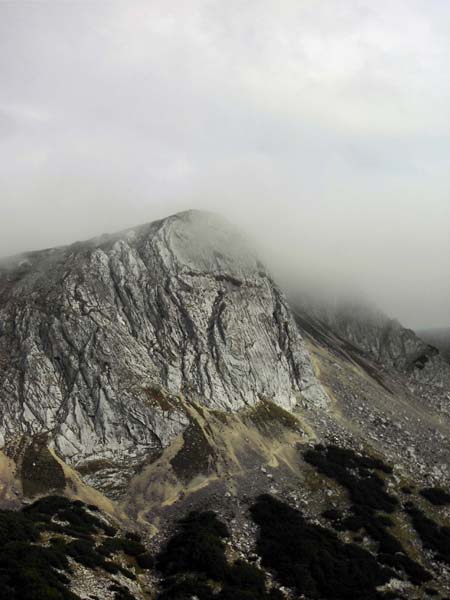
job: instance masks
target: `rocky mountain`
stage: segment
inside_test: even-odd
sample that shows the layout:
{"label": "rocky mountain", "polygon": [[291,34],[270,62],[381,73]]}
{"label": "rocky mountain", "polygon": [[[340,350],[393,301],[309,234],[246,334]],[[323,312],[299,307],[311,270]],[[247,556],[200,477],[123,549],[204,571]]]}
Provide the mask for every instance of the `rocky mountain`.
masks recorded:
{"label": "rocky mountain", "polygon": [[[120,541],[106,542],[99,523],[85,533],[89,543],[80,542],[80,531],[59,531],[59,559],[67,581],[56,587],[55,598],[139,598],[221,600],[240,598],[248,600],[447,597],[450,592],[450,471],[450,365],[436,348],[374,309],[353,302],[329,306],[300,299],[287,299],[237,230],[218,216],[193,210],[113,235],[2,260],[0,267],[0,499],[3,507],[18,509],[51,493],[85,503],[77,508],[54,500],[45,525],[24,542],[45,547],[64,519],[88,519],[95,506],[116,529],[138,528],[151,557],[144,572]],[[107,581],[109,586],[83,584],[83,568],[94,569],[87,577]],[[106,546],[117,559],[115,567],[107,566],[100,556]],[[44,549],[45,568],[53,569],[52,560]],[[120,576],[131,564],[132,577]],[[212,555],[212,562],[195,558]]]}
{"label": "rocky mountain", "polygon": [[158,453],[188,426],[188,417],[174,406],[169,412],[161,399],[161,389],[209,407],[232,411],[254,405],[263,398],[291,410],[302,396],[312,403],[323,403],[327,399],[316,379],[309,354],[281,292],[232,228],[212,215],[192,211],[121,233],[62,248],[32,253],[2,263],[0,270],[0,433],[3,445],[21,434],[47,433],[59,454],[67,461],[85,470],[89,461],[134,464]]}
{"label": "rocky mountain", "polygon": [[380,364],[412,375],[421,380],[426,372],[430,381],[435,377],[439,378],[439,372],[446,375],[446,368],[437,348],[417,335],[413,330],[405,328],[396,320],[390,318],[375,308],[361,302],[347,300],[324,306],[317,303],[307,306],[304,310],[321,322],[338,335],[369,355]]}
{"label": "rocky mountain", "polygon": [[445,358],[450,361],[450,327],[443,327],[441,328],[422,329],[418,331],[418,335],[424,340],[430,344],[438,348]]}

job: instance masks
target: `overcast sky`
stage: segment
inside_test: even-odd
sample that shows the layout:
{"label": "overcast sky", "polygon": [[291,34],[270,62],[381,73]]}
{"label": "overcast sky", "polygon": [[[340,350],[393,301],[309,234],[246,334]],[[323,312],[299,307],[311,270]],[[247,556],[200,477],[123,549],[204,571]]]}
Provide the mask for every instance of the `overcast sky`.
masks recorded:
{"label": "overcast sky", "polygon": [[287,263],[300,286],[314,273],[321,280],[357,287],[390,314],[412,327],[450,325],[450,2],[446,0],[177,0],[12,2],[0,1],[0,255],[65,243],[144,222],[190,207],[219,211],[255,236],[272,264]]}

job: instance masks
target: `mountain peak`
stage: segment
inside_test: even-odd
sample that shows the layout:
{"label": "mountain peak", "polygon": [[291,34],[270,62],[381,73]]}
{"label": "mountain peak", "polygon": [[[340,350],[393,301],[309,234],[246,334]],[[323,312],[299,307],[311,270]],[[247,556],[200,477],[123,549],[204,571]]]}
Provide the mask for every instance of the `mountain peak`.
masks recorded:
{"label": "mountain peak", "polygon": [[5,366],[0,375],[0,417],[5,441],[18,434],[46,432],[65,460],[81,462],[94,456],[109,460],[118,454],[129,463],[162,449],[185,428],[189,418],[176,400],[167,415],[157,400],[159,392],[205,406],[233,411],[254,405],[263,397],[291,411],[302,396],[320,404],[327,398],[316,379],[310,358],[282,292],[274,285],[240,235],[221,218],[203,211],[186,211],[149,224],[72,245],[28,254],[24,261],[0,274],[0,358],[5,357]]}

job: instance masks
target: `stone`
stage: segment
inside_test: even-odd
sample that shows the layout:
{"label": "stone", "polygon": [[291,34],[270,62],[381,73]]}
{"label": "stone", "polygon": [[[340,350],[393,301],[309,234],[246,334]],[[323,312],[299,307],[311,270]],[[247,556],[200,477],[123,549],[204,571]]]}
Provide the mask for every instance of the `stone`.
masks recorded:
{"label": "stone", "polygon": [[71,464],[92,464],[89,460],[131,464],[160,451],[185,430],[190,420],[176,398],[228,412],[255,405],[263,397],[290,411],[295,407],[297,395],[312,403],[325,405],[327,398],[314,373],[311,358],[285,298],[237,232],[223,220],[209,213],[190,211],[120,233],[59,248],[29,253],[0,264],[0,437],[0,447],[19,434],[46,433],[59,454]]}

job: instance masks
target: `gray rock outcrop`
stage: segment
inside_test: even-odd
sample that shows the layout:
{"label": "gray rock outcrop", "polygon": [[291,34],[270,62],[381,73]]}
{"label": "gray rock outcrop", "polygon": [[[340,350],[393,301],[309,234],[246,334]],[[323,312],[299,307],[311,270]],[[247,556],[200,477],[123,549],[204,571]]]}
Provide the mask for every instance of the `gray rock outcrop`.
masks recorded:
{"label": "gray rock outcrop", "polygon": [[234,230],[218,218],[205,212],[191,211],[117,234],[63,247],[32,253],[0,263],[0,446],[19,434],[47,433],[61,456],[76,465],[90,458],[139,458],[167,446],[188,425],[185,413],[160,401],[159,389],[211,407],[234,411],[253,404],[263,397],[291,410],[301,394],[308,402],[323,403],[327,399],[315,377],[309,354],[282,294]]}
{"label": "gray rock outcrop", "polygon": [[337,302],[334,306],[325,306],[318,304],[304,308],[306,312],[319,320],[328,331],[333,332],[350,343],[386,369],[407,375],[414,383],[433,385],[448,390],[450,386],[450,365],[436,347],[428,343],[416,335],[414,331],[404,327],[396,320],[390,318],[378,310],[364,303],[352,301]]}

